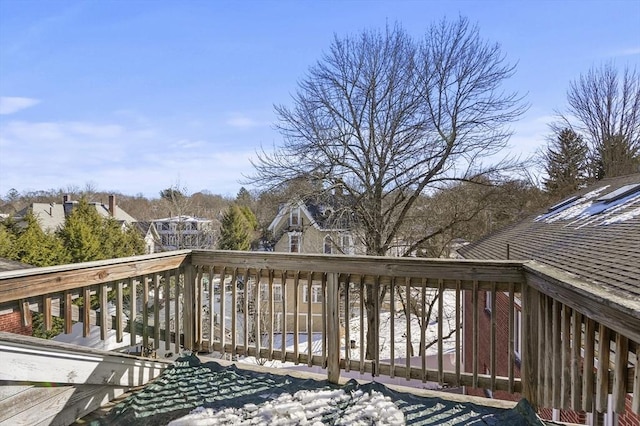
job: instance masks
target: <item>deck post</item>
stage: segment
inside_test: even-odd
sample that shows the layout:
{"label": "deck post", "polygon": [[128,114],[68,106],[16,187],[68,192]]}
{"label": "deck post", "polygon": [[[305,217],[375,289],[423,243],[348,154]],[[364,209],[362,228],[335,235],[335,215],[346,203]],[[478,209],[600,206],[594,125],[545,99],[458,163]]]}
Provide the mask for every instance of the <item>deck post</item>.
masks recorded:
{"label": "deck post", "polygon": [[338,383],[340,375],[340,335],[339,312],[339,294],[338,273],[329,273],[327,276],[327,289],[326,293],[327,325],[327,368],[328,380],[333,383]]}
{"label": "deck post", "polygon": [[539,293],[534,289],[525,283],[521,286],[522,304],[521,302],[522,322],[520,325],[522,333],[521,375],[522,379],[523,395],[536,410],[540,403],[538,399],[538,363],[536,341],[535,337],[538,329],[537,309]]}

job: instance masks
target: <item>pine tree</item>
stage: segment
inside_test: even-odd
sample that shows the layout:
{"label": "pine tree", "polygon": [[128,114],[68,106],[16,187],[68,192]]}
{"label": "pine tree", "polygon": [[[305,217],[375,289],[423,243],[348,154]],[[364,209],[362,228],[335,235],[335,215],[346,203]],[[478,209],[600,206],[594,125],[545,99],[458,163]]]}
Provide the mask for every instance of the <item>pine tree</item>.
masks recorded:
{"label": "pine tree", "polygon": [[6,225],[5,222],[0,222],[0,258],[10,259],[14,260],[15,242],[16,237],[14,233],[11,232],[9,226]]}
{"label": "pine tree", "polygon": [[83,198],[67,218],[64,226],[58,233],[71,257],[71,262],[82,262],[123,257],[143,254],[145,250],[144,243],[141,236],[131,227],[127,227],[123,230],[121,224],[112,218],[102,218],[95,209]]}
{"label": "pine tree", "polygon": [[551,196],[560,198],[574,192],[578,189],[586,182],[588,174],[588,148],[582,137],[570,128],[563,128],[556,132],[557,136],[551,141],[542,154],[542,158],[544,162],[544,167],[548,177],[544,182],[545,187]]}
{"label": "pine tree", "polygon": [[227,250],[249,250],[251,246],[251,225],[247,219],[246,215],[240,207],[234,204],[226,211],[222,219],[221,236],[218,245],[220,249]]}
{"label": "pine tree", "polygon": [[32,213],[28,213],[25,217],[25,226],[22,228],[15,228],[17,233],[15,236],[14,247],[11,259],[19,261],[23,263],[39,267],[63,264],[69,262],[69,257],[67,252],[61,241],[56,235],[45,233],[38,224],[37,219]]}
{"label": "pine tree", "polygon": [[102,244],[104,242],[103,229],[103,220],[94,208],[83,197],[74,208],[66,219],[63,227],[58,233],[69,253],[71,258],[71,262],[75,263],[106,259],[108,257],[104,253],[104,248]]}

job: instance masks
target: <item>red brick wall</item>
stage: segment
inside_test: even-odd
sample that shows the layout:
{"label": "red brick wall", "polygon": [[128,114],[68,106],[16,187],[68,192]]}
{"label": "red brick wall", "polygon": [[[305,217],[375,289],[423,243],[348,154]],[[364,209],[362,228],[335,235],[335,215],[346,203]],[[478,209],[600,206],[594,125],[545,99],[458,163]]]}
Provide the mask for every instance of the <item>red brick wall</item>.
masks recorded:
{"label": "red brick wall", "polygon": [[[509,296],[499,291],[496,295],[496,302],[493,308],[496,315],[496,375],[508,376],[509,360],[509,352],[508,347],[510,340],[508,325],[509,321]],[[486,369],[490,370],[491,362],[490,346],[491,338],[491,314],[484,309],[487,295],[486,291],[478,291],[478,373],[485,374]],[[473,372],[472,356],[473,352],[472,305],[471,292],[466,292],[464,308],[464,352],[465,372]],[[584,412],[561,411],[561,421],[577,423],[585,423],[586,416]],[[492,398],[513,401],[518,401],[522,398],[522,394],[513,394],[503,391],[495,391]],[[467,387],[466,390],[469,395],[480,396],[486,396],[485,389],[476,389]],[[539,414],[544,420],[552,420],[552,409],[542,409]],[[517,362],[514,366],[514,373],[516,377],[520,377],[521,371]]]}
{"label": "red brick wall", "polygon": [[10,332],[11,333],[25,335],[32,335],[32,326],[23,326],[22,321],[21,313],[18,311],[8,314],[0,315],[0,331]]}
{"label": "red brick wall", "polygon": [[[500,291],[496,296],[496,302],[493,308],[496,313],[496,375],[508,377],[509,359],[509,352],[508,347],[510,338],[508,329],[509,313],[509,297]],[[490,350],[491,336],[491,314],[484,310],[486,291],[478,291],[478,374],[484,374],[491,366],[491,354]],[[471,292],[466,291],[464,301],[464,371],[473,372],[473,352],[472,299]],[[497,391],[493,393],[493,398],[506,400],[517,401],[521,399],[521,394],[512,394],[502,391]],[[467,387],[466,390],[469,395],[486,396],[484,390]],[[520,377],[520,369],[518,363],[514,367],[514,373],[516,377]]]}
{"label": "red brick wall", "polygon": [[632,412],[632,400],[631,395],[627,395],[625,403],[625,412],[618,416],[618,426],[635,426],[640,425],[640,416]]}

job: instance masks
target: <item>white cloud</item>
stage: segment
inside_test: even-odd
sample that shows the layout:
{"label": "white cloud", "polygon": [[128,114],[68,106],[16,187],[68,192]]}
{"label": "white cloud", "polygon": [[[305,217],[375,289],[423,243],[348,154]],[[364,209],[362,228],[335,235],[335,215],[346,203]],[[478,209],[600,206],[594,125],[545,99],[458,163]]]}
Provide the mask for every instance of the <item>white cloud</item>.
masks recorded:
{"label": "white cloud", "polygon": [[0,97],[0,115],[5,115],[12,114],[19,111],[30,107],[40,103],[40,100],[31,98],[21,97]]}
{"label": "white cloud", "polygon": [[640,55],[640,47],[633,47],[629,48],[623,49],[614,52],[614,56],[631,56]]}
{"label": "white cloud", "polygon": [[252,128],[260,126],[266,126],[270,124],[263,121],[256,120],[245,115],[241,114],[234,114],[231,118],[227,119],[226,124],[232,127],[244,129]]}
{"label": "white cloud", "polygon": [[255,153],[235,139],[234,145],[222,137],[213,142],[208,138],[175,138],[168,136],[162,128],[128,126],[121,123],[100,123],[75,121],[59,122],[32,122],[15,120],[0,123],[0,194],[4,194],[12,187],[21,192],[25,191],[67,187],[71,185],[81,186],[91,181],[98,189],[118,191],[127,194],[141,194],[155,198],[161,189],[171,186],[177,178],[193,192],[205,189],[223,195],[235,195],[240,186],[238,180],[252,169],[249,159]]}

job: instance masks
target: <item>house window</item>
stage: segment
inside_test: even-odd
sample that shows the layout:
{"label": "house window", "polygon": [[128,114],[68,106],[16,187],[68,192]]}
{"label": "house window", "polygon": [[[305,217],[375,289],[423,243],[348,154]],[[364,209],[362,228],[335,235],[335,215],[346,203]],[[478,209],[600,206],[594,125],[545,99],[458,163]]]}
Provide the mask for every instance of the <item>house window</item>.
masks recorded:
{"label": "house window", "polygon": [[290,212],[289,225],[292,226],[299,226],[300,224],[300,209],[301,208],[297,207],[295,208],[291,208]]}
{"label": "house window", "polygon": [[[322,287],[319,285],[313,285],[312,288],[312,293],[311,302],[314,303],[322,303],[323,301]],[[308,286],[303,286],[303,303],[308,303]]]}
{"label": "house window", "polygon": [[326,254],[332,254],[333,250],[331,237],[328,234],[324,239],[323,249],[323,253]]}
{"label": "house window", "polygon": [[298,253],[300,252],[301,238],[300,234],[290,234],[289,237],[289,246],[290,252],[294,253]]}
{"label": "house window", "polygon": [[172,246],[176,246],[177,244],[177,240],[176,235],[169,235],[169,241],[168,239],[169,244],[167,245]]}
{"label": "house window", "polygon": [[352,254],[352,249],[351,236],[347,234],[343,234],[340,238],[342,252],[345,254]]}

